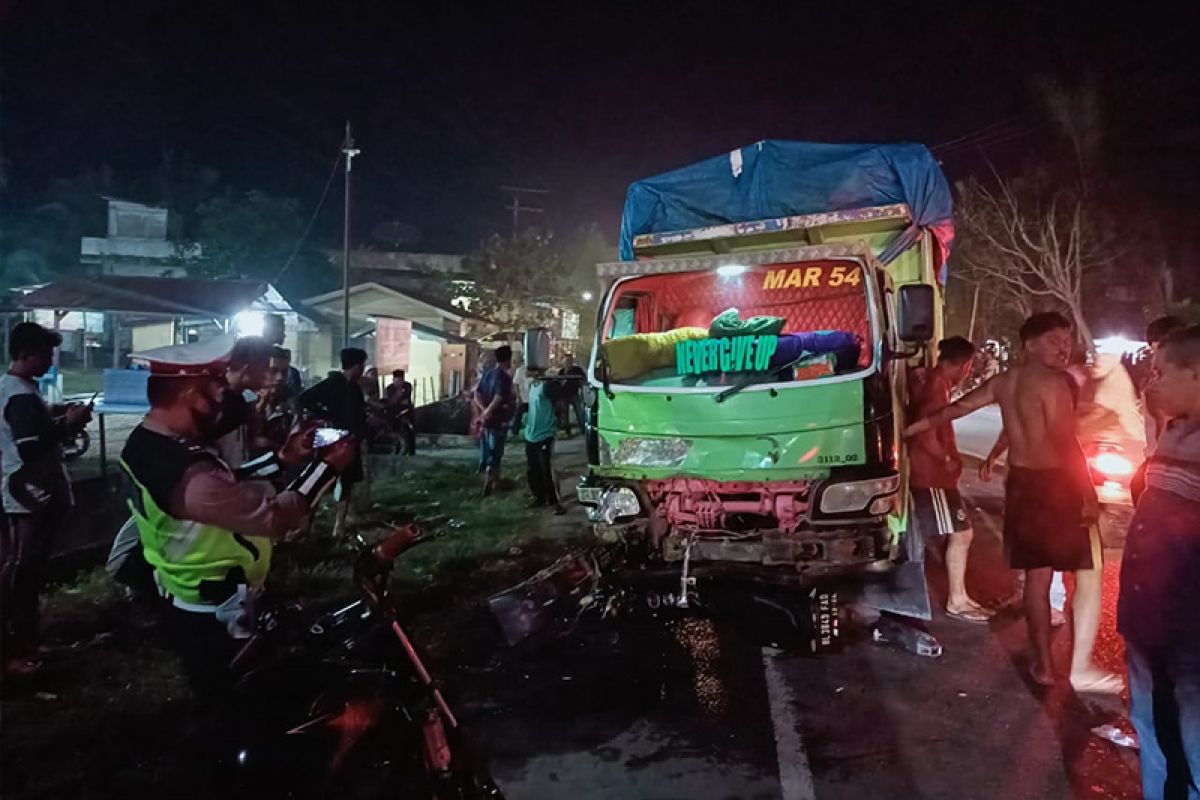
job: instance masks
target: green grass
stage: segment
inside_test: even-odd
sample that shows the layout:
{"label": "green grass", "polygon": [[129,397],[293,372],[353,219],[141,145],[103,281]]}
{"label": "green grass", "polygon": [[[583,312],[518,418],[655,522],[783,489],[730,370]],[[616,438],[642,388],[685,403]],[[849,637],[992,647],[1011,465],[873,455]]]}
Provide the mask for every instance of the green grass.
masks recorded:
{"label": "green grass", "polygon": [[86,636],[90,633],[106,630],[116,625],[119,620],[122,600],[121,590],[101,566],[82,574],[70,583],[52,587],[43,601],[43,617],[53,625],[54,636],[61,640],[77,638],[75,634]]}
{"label": "green grass", "polygon": [[[352,516],[353,526],[368,542],[385,537],[393,525],[417,520],[432,538],[400,557],[393,572],[396,589],[408,593],[439,583],[467,581],[479,585],[479,578],[510,562],[513,548],[521,549],[540,536],[532,514],[525,507],[525,494],[515,489],[483,501],[479,496],[479,483],[472,469],[466,466],[424,463],[375,482],[368,507]],[[322,533],[282,546],[270,583],[272,590],[287,598],[328,598],[332,603],[352,593],[350,556],[347,547],[324,532],[332,527],[331,513],[323,511],[313,526]]]}
{"label": "green grass", "polygon": [[[55,647],[42,673],[32,680],[7,682],[0,698],[0,764],[5,798],[148,796],[152,786],[181,786],[175,748],[185,721],[188,693],[175,658],[163,645],[158,633],[132,629],[127,622],[128,609],[121,592],[103,569],[95,569],[49,591],[42,606],[46,640]],[[479,482],[471,466],[422,462],[374,483],[369,507],[357,513],[353,527],[370,541],[386,534],[392,522],[425,521],[434,538],[401,557],[394,572],[394,589],[412,599],[412,610],[433,612],[418,628],[450,627],[491,592],[530,574],[553,557],[541,537],[538,519],[525,509],[522,486],[484,501],[478,497]],[[323,508],[306,538],[278,546],[268,587],[282,601],[302,600],[310,610],[335,605],[353,595],[349,548],[331,537],[332,514]]]}
{"label": "green grass", "polygon": [[103,368],[90,368],[86,370],[79,368],[67,368],[62,371],[63,394],[93,393],[102,389]]}

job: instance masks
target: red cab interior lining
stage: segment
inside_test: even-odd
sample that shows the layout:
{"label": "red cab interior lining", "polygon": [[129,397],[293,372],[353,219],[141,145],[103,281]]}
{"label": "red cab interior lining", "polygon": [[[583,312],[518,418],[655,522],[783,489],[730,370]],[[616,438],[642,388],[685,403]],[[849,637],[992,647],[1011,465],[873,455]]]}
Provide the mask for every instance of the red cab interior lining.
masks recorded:
{"label": "red cab interior lining", "polygon": [[[823,330],[842,330],[858,334],[864,344],[859,364],[869,364],[871,356],[871,335],[867,297],[860,266],[841,260],[780,264],[752,268],[739,276],[722,276],[714,272],[663,274],[637,278],[622,283],[610,308],[615,309],[623,300],[635,302],[635,325],[637,333],[656,332],[691,326],[707,328],[715,316],[729,308],[737,308],[742,319],[754,316],[776,316],[785,318],[784,333]],[[844,278],[851,269],[858,279],[856,283],[847,283]],[[801,286],[782,287],[790,279]],[[611,309],[606,327],[611,325]]]}

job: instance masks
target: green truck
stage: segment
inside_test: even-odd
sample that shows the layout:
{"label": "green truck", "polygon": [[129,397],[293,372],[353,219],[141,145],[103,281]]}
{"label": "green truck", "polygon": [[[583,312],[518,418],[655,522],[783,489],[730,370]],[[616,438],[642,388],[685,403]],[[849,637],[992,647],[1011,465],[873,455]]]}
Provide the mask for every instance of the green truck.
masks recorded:
{"label": "green truck", "polygon": [[[764,583],[806,587],[833,581],[877,585],[878,606],[914,616],[929,616],[918,543],[909,528],[904,420],[907,370],[928,360],[942,329],[941,272],[949,239],[948,200],[931,221],[927,198],[745,220],[756,208],[738,208],[708,225],[663,231],[681,215],[662,214],[662,181],[653,186],[656,218],[642,234],[629,224],[635,191],[627,204],[623,261],[597,267],[607,287],[601,300],[589,377],[594,393],[587,434],[589,467],[577,490],[601,541],[623,543],[645,569],[680,570],[686,581],[707,575],[742,577]],[[767,175],[760,142],[755,180],[777,186],[784,168]],[[879,157],[876,147],[843,169],[854,177]],[[869,191],[843,192],[841,205],[879,197]],[[909,595],[897,601],[897,574],[905,564],[919,568],[900,580]],[[694,182],[682,180],[683,204],[693,203]],[[938,169],[919,157],[910,171]],[[779,147],[852,147],[769,142]]]}

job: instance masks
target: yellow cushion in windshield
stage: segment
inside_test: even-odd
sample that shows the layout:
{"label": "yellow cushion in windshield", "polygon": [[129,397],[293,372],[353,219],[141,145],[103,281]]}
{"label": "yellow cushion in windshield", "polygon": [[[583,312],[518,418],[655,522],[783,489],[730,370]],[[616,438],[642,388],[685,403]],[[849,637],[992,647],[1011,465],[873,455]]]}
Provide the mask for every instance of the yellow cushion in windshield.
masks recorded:
{"label": "yellow cushion in windshield", "polygon": [[708,329],[697,327],[683,327],[659,333],[634,334],[609,341],[604,346],[604,354],[608,367],[609,379],[615,381],[626,380],[658,368],[675,366],[675,343],[682,341],[708,338]]}

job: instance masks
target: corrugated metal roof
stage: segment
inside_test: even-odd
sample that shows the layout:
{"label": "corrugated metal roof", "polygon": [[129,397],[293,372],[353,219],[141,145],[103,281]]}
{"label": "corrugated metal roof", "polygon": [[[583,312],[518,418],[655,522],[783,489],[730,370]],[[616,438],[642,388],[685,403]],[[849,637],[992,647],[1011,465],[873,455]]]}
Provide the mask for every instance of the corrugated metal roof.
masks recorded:
{"label": "corrugated metal roof", "polygon": [[21,306],[26,309],[83,310],[170,316],[187,316],[226,317],[248,308],[266,292],[267,283],[257,281],[125,276],[101,276],[88,279],[65,279],[48,284],[25,295],[21,300]]}

